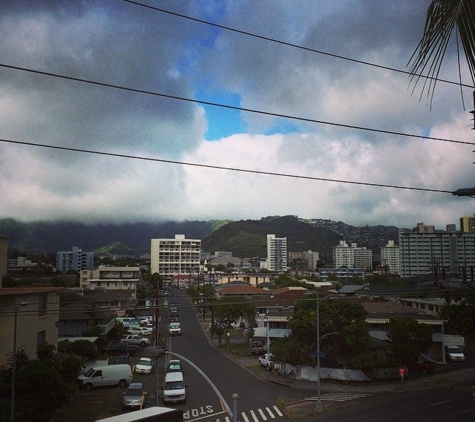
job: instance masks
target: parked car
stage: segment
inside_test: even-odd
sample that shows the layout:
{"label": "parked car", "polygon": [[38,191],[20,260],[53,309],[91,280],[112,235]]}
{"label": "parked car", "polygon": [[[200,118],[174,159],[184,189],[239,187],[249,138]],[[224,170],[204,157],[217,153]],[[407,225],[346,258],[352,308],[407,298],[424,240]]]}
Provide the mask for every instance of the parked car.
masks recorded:
{"label": "parked car", "polygon": [[147,357],[141,357],[138,362],[135,366],[134,368],[134,372],[140,374],[150,374],[152,370],[153,366],[152,359],[151,359]]}
{"label": "parked car", "polygon": [[169,326],[169,332],[170,336],[180,336],[181,334],[181,327],[180,323],[176,322],[172,322]]}
{"label": "parked car", "polygon": [[123,402],[122,406],[123,410],[134,409],[141,409],[144,405],[146,394],[147,394],[142,383],[138,382],[134,382],[129,384],[128,390],[124,393]]}
{"label": "parked car", "polygon": [[436,371],[436,363],[432,361],[417,361],[419,362],[414,362],[408,365],[408,368],[410,372],[420,372],[425,373],[432,372]]}
{"label": "parked car", "polygon": [[274,369],[273,368],[273,364],[274,364],[273,360],[273,356],[271,353],[267,353],[259,357],[258,360],[260,366],[264,367],[268,370]]}
{"label": "parked car", "polygon": [[167,366],[166,372],[183,372],[183,368],[180,360],[175,359],[171,359],[173,360],[170,360]]}
{"label": "parked car", "polygon": [[455,346],[444,346],[446,358],[450,360],[451,361],[465,362],[465,356],[463,352],[459,347]]}
{"label": "parked car", "polygon": [[261,341],[251,341],[250,346],[252,355],[260,355],[264,354],[264,349],[263,345]]}
{"label": "parked car", "polygon": [[130,366],[130,356],[128,355],[124,355],[122,356],[117,356],[117,357],[110,360],[109,359],[109,363],[110,365],[129,364]]}
{"label": "parked car", "polygon": [[150,341],[149,339],[137,334],[129,334],[121,337],[120,341],[135,345],[140,346],[150,345]]}
{"label": "parked car", "polygon": [[145,327],[141,326],[137,326],[135,327],[130,327],[132,328],[128,329],[128,333],[133,334],[145,336],[147,335],[151,335],[152,333],[152,329]]}
{"label": "parked car", "polygon": [[149,323],[152,323],[153,319],[152,320],[152,316],[140,316],[136,318],[139,322],[139,325],[143,326]]}
{"label": "parked car", "polygon": [[104,347],[103,350],[106,354],[113,356],[117,356],[129,354],[130,355],[134,355],[136,354],[138,350],[138,346],[129,344],[130,343],[122,342],[118,342],[120,343],[115,343],[109,346]]}

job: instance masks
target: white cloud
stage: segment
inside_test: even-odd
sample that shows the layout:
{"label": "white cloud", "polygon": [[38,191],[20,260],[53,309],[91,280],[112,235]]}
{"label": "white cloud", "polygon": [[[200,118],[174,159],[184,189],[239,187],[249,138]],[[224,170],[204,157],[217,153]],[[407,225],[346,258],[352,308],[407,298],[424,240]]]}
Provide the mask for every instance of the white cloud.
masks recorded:
{"label": "white cloud", "polygon": [[[176,161],[326,179],[449,191],[474,185],[472,145],[397,136],[404,133],[473,142],[470,115],[462,107],[458,86],[439,83],[431,109],[425,97],[419,102],[420,85],[412,95],[408,75],[252,38],[120,2],[40,2],[33,8],[29,2],[6,2],[0,21],[0,54],[2,63],[189,99],[203,87],[239,95],[242,107],[339,124],[395,132],[390,134],[281,118],[278,123],[291,125],[294,133],[265,134],[276,130],[276,118],[245,112],[240,113],[249,130],[211,143],[203,140],[208,124],[203,108],[196,103],[53,78],[0,67],[0,138],[5,139]],[[454,197],[449,193],[425,192],[204,168],[0,143],[0,216],[28,220],[70,218],[86,221],[123,221],[171,219],[259,218],[266,215],[291,214],[307,218],[328,218],[358,225],[390,224],[409,228],[419,221],[444,226],[474,212],[471,199]],[[162,7],[314,49],[403,70],[422,33],[426,5],[407,0],[388,5],[376,0],[361,2],[301,1],[297,9],[291,1],[258,1],[208,3],[205,10],[199,1],[163,3]],[[456,80],[456,62],[451,49],[443,68],[444,78]],[[465,101],[472,102],[471,90],[464,89]]]}

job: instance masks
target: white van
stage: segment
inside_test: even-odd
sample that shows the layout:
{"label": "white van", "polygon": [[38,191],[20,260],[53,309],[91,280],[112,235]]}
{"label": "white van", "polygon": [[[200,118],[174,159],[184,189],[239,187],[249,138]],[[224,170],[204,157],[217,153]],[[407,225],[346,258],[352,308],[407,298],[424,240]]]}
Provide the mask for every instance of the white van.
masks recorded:
{"label": "white van", "polygon": [[163,389],[163,398],[164,404],[171,402],[182,402],[184,405],[186,402],[186,387],[183,376],[182,372],[170,372],[166,374],[165,381]]}
{"label": "white van", "polygon": [[118,385],[119,387],[123,388],[132,382],[133,379],[131,367],[127,364],[117,364],[119,365],[97,366],[91,367],[87,372],[78,376],[78,385],[88,391],[94,387],[105,386],[114,386]]}
{"label": "white van", "polygon": [[451,361],[454,361],[465,362],[465,356],[463,352],[459,347],[455,346],[446,346],[448,345],[444,346],[446,358],[447,358]]}

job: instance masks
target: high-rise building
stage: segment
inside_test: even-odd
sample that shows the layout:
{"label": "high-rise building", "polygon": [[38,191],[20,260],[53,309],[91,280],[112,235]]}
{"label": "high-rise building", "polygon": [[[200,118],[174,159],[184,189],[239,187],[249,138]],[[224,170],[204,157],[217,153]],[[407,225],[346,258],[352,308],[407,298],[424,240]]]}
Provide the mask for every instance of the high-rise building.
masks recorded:
{"label": "high-rise building", "polygon": [[340,241],[338,246],[333,247],[333,262],[335,268],[353,268],[372,269],[372,250],[368,249],[365,247],[358,247],[356,243],[352,243],[349,245],[344,241]]}
{"label": "high-rise building", "polygon": [[56,263],[56,269],[63,274],[71,270],[77,271],[79,272],[83,270],[93,269],[94,265],[94,252],[83,252],[79,247],[73,246],[71,251],[63,251],[57,252]]}
{"label": "high-rise building", "polygon": [[381,265],[387,268],[390,274],[399,274],[400,264],[400,258],[399,247],[395,244],[393,240],[389,240],[386,246],[381,248]]}
{"label": "high-rise building", "polygon": [[400,277],[409,277],[438,272],[438,274],[460,273],[460,270],[469,271],[475,266],[475,233],[469,233],[455,230],[455,224],[447,225],[446,230],[434,230],[431,232],[418,231],[416,226],[413,230],[405,229],[399,229],[400,269]]}
{"label": "high-rise building", "polygon": [[464,233],[475,233],[475,213],[473,216],[469,216],[461,217],[460,220],[460,231]]}
{"label": "high-rise building", "polygon": [[291,268],[299,270],[309,270],[313,271],[317,269],[317,264],[319,260],[319,253],[308,250],[309,251],[297,252],[289,252],[289,257],[288,261]]}
{"label": "high-rise building", "polygon": [[271,271],[287,271],[287,238],[278,238],[273,234],[267,234],[267,269]]}
{"label": "high-rise building", "polygon": [[177,234],[174,239],[170,239],[160,238],[151,240],[151,274],[158,273],[162,275],[184,275],[198,272],[200,265],[201,240],[195,239],[186,239],[184,234]]}

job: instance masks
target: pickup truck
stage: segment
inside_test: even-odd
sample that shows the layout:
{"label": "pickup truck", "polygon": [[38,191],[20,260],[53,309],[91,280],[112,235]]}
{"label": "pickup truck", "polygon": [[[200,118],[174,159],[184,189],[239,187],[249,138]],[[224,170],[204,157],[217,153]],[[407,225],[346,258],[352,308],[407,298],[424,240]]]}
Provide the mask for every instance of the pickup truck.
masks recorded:
{"label": "pickup truck", "polygon": [[120,342],[125,342],[129,344],[140,346],[150,345],[150,340],[147,338],[139,336],[141,335],[132,334],[128,334],[130,335],[125,335],[121,337]]}
{"label": "pickup truck", "polygon": [[273,355],[270,353],[266,353],[258,358],[259,365],[266,368],[268,370],[272,370],[274,366]]}

